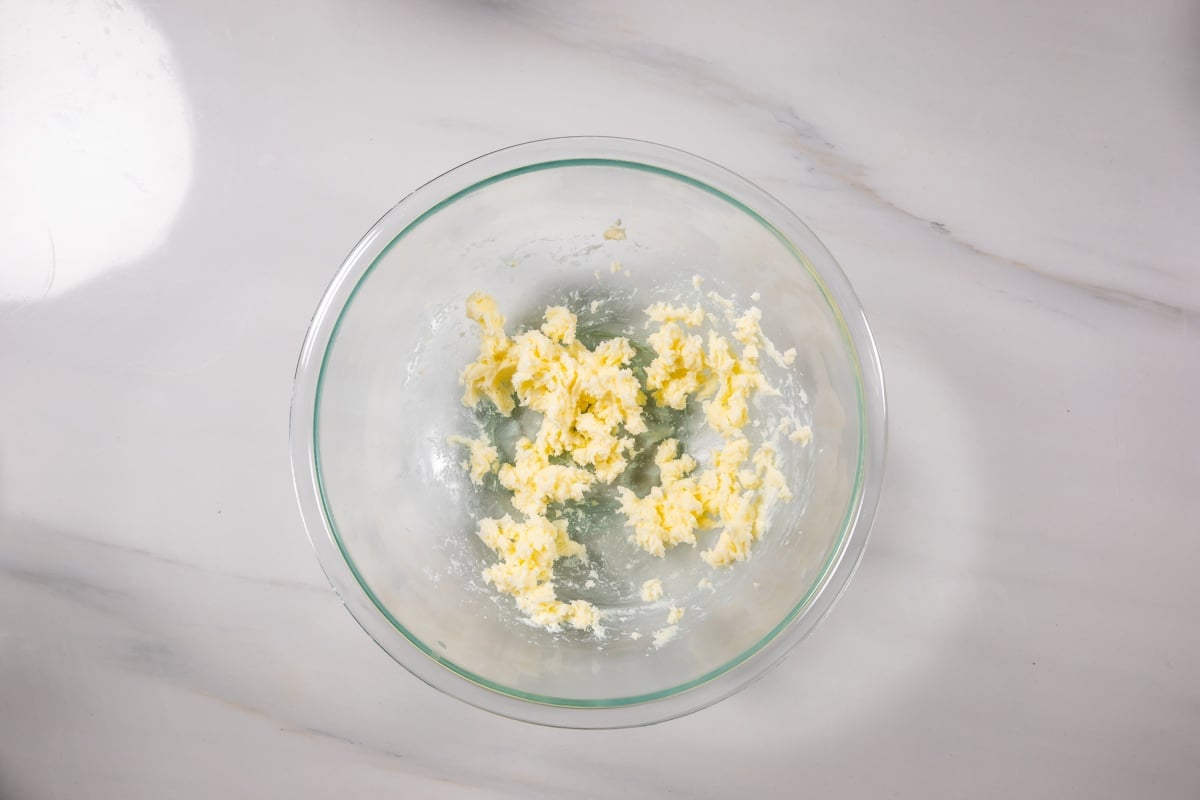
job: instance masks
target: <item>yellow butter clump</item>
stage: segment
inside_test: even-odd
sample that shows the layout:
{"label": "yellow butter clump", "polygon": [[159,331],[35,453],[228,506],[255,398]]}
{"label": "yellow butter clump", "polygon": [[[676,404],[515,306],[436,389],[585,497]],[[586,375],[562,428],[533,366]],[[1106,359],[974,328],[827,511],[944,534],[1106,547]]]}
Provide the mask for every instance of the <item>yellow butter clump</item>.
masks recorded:
{"label": "yellow butter clump", "polygon": [[761,313],[756,307],[734,321],[734,339],[742,345],[741,352],[736,352],[733,343],[713,330],[708,331],[707,348],[701,335],[685,332],[684,327],[697,327],[703,324],[705,315],[701,307],[674,306],[660,302],[645,309],[648,319],[661,325],[647,339],[656,356],[646,370],[647,387],[658,405],[683,410],[692,394],[702,399],[707,421],[712,428],[726,437],[734,435],[747,424],[749,417],[749,400],[756,391],[774,392],[759,368],[759,346],[764,342],[759,324]]}
{"label": "yellow butter clump", "polygon": [[770,388],[759,368],[757,349],[752,346],[745,347],[740,357],[734,351],[729,341],[714,332],[710,332],[707,359],[713,378],[715,391],[703,405],[708,424],[715,430],[725,436],[735,435],[749,420],[749,400],[754,392]]}
{"label": "yellow butter clump", "polygon": [[646,385],[658,405],[681,410],[685,408],[689,396],[698,392],[710,379],[702,337],[695,334],[686,334],[678,322],[669,321],[647,338],[655,353],[655,357],[646,369]]}
{"label": "yellow butter clump", "polygon": [[782,474],[776,466],[776,452],[768,445],[762,445],[751,457],[749,441],[739,436],[729,441],[714,457],[714,467],[700,475],[700,492],[709,524],[720,524],[720,536],[713,547],[701,553],[701,557],[712,566],[725,566],[749,557],[752,544],[761,537],[767,513],[776,502],[791,499],[791,493]]}
{"label": "yellow butter clump", "polygon": [[755,307],[734,319],[732,302],[712,292],[708,296],[723,309],[733,328],[733,341],[709,329],[706,343],[698,334],[685,332],[685,327],[700,327],[707,317],[702,308],[656,303],[646,309],[647,318],[660,325],[647,339],[656,355],[646,371],[647,386],[657,404],[682,410],[692,395],[700,399],[707,425],[725,439],[725,445],[712,455],[712,467],[693,475],[697,463],[688,455],[679,456],[676,440],[665,440],[656,454],[661,482],[640,499],[627,489],[621,489],[621,508],[634,532],[633,540],[648,553],[662,557],[667,549],[681,543],[696,544],[696,531],[720,527],[719,540],[700,556],[712,566],[722,566],[748,558],[752,544],[760,537],[770,506],[791,496],[770,445],[763,445],[754,454],[742,431],[750,419],[750,399],[758,392],[776,394],[759,367],[759,348],[775,349],[760,331],[761,312]]}
{"label": "yellow butter clump", "polygon": [[568,603],[557,599],[553,581],[553,565],[559,558],[574,557],[587,560],[586,547],[568,538],[566,521],[560,520],[552,521],[540,516],[533,516],[519,523],[507,515],[499,519],[482,519],[477,534],[502,560],[485,569],[482,576],[500,591],[513,596],[519,609],[535,624],[550,628],[558,628],[565,623],[577,629],[595,628],[599,620],[598,610],[591,604],[579,599]]}
{"label": "yellow butter clump", "polygon": [[694,475],[696,461],[688,455],[678,456],[678,441],[669,438],[660,445],[655,457],[660,471],[660,481],[641,499],[628,489],[620,488],[621,509],[634,531],[633,541],[649,554],[660,557],[670,548],[682,543],[696,544],[696,531],[720,527],[720,536],[713,547],[701,553],[701,557],[712,566],[723,566],[748,558],[752,544],[761,537],[767,512],[775,502],[792,498],[785,480],[776,465],[776,453],[765,444],[752,454],[749,440],[740,436],[730,440],[713,454],[713,466]]}
{"label": "yellow butter clump", "polygon": [[463,370],[461,381],[465,387],[463,401],[465,405],[475,406],[482,397],[487,397],[503,414],[510,414],[514,409],[511,378],[516,365],[510,354],[511,342],[504,331],[505,318],[499,311],[494,299],[484,293],[475,292],[468,298],[466,306],[467,316],[479,325],[481,338],[479,356]]}
{"label": "yellow butter clump", "polygon": [[471,481],[478,485],[482,483],[483,476],[492,471],[498,463],[498,450],[482,435],[475,439],[457,435],[448,437],[447,442],[452,445],[461,445],[469,448],[469,460],[464,464],[464,468],[468,469]]}
{"label": "yellow butter clump", "polygon": [[[577,339],[577,316],[561,305],[547,308],[538,327],[510,336],[494,299],[477,292],[468,298],[466,315],[480,327],[479,355],[462,370],[463,404],[474,408],[486,400],[502,414],[510,417],[518,407],[540,415],[536,433],[518,439],[510,461],[504,461],[488,438],[450,437],[450,443],[470,448],[465,467],[476,484],[494,470],[522,518],[483,519],[477,533],[500,559],[482,572],[485,580],[512,597],[530,622],[556,630],[564,625],[602,632],[600,611],[586,600],[559,601],[553,581],[554,562],[563,557],[587,558],[584,545],[569,538],[567,520],[547,518],[551,505],[583,501],[595,485],[615,482],[635,454],[635,437],[648,431],[642,415],[648,392],[658,406],[682,411],[695,399],[707,426],[725,440],[702,470],[673,437],[659,443],[653,455],[660,479],[641,497],[624,485],[616,491],[635,545],[658,558],[679,544],[697,544],[697,533],[715,529],[716,540],[699,555],[712,567],[725,566],[748,558],[753,543],[761,537],[771,506],[792,496],[770,444],[753,449],[743,430],[750,419],[750,402],[756,393],[776,393],[759,368],[760,349],[783,366],[795,353],[780,354],[760,331],[761,314],[755,307],[735,319],[732,301],[710,292],[729,325],[730,339],[713,329],[718,319],[698,305],[691,307],[658,302],[645,309],[648,324],[658,326],[646,337],[654,356],[645,367],[643,386],[632,366],[636,350],[625,337],[614,337],[589,348]],[[656,647],[673,637],[684,609],[672,607],[666,627],[655,634]],[[662,597],[661,582],[651,579],[642,586],[642,597],[649,603]],[[618,225],[605,234],[617,239]]]}
{"label": "yellow butter clump", "polygon": [[[551,504],[581,500],[595,482],[611,482],[624,471],[635,436],[647,430],[641,415],[645,397],[640,383],[628,366],[635,352],[625,338],[608,339],[590,350],[576,339],[577,317],[563,306],[546,308],[540,328],[509,337],[504,330],[505,320],[492,297],[478,292],[468,298],[466,315],[480,327],[479,356],[462,371],[463,404],[474,407],[486,398],[501,413],[510,416],[518,405],[542,415],[536,436],[518,440],[512,462],[498,465],[499,484],[513,493],[513,506],[527,517],[524,522],[483,521],[479,533],[487,543],[508,542],[503,562],[485,571],[485,578],[516,598],[518,607],[536,624],[554,626],[565,620],[575,627],[599,628],[599,612],[581,599],[565,605],[556,599],[550,578],[553,561],[561,555],[574,555],[564,521],[547,522],[544,516]],[[472,480],[492,469],[497,457],[480,450],[477,466],[473,440],[464,440],[472,449]],[[547,546],[548,524],[563,532],[559,551]],[[560,463],[563,455],[569,456],[570,463]]]}
{"label": "yellow butter clump", "polygon": [[705,314],[701,306],[697,305],[692,307],[682,306],[676,306],[663,302],[653,304],[645,309],[645,313],[650,320],[658,323],[681,322],[690,327],[697,327],[703,324],[705,318]]}
{"label": "yellow butter clump", "polygon": [[697,463],[688,455],[678,456],[678,442],[671,438],[661,443],[656,451],[655,462],[660,472],[660,483],[652,488],[645,497],[639,498],[629,489],[622,486],[619,490],[621,508],[627,519],[627,524],[634,526],[634,540],[639,547],[654,556],[663,557],[665,549],[681,543],[695,544],[695,531],[700,525],[704,510],[696,480],[689,476]]}
{"label": "yellow butter clump", "polygon": [[645,398],[640,383],[627,366],[635,352],[624,337],[604,341],[591,351],[576,339],[576,316],[563,307],[547,308],[541,329],[524,332],[510,339],[503,331],[504,320],[491,297],[477,293],[468,300],[468,316],[480,325],[481,339],[479,357],[463,370],[464,404],[475,407],[486,396],[502,414],[511,414],[515,407],[513,394],[521,405],[544,415],[533,444],[546,461],[566,452],[577,465],[593,467],[600,482],[612,482],[624,469],[634,436],[647,430],[640,414]]}
{"label": "yellow butter clump", "polygon": [[514,493],[512,504],[521,512],[531,515],[543,515],[550,503],[581,500],[585,492],[595,481],[595,475],[587,470],[567,465],[550,464],[546,451],[537,447],[526,437],[517,442],[515,463],[502,465],[499,470],[499,480],[502,486]]}
{"label": "yellow butter clump", "polygon": [[652,578],[645,581],[642,586],[640,593],[641,599],[645,602],[653,602],[662,598],[664,590],[660,579],[656,578]]}

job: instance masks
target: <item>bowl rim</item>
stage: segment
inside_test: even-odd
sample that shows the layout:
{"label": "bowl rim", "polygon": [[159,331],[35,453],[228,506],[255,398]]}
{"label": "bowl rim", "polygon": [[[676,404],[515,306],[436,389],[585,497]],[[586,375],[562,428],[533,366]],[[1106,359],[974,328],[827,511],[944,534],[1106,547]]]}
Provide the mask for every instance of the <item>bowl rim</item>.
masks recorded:
{"label": "bowl rim", "polygon": [[[767,672],[824,619],[844,592],[862,557],[880,497],[887,446],[887,413],[883,374],[873,336],[857,297],[837,262],[807,225],[778,200],[746,179],[710,161],[678,149],[634,139],[586,136],[536,140],[494,151],[461,164],[416,189],[387,211],[351,250],[331,280],[311,320],[297,361],[291,406],[290,436],[293,482],[305,530],[328,581],[357,622],[385,652],[422,681],[447,694],[496,714],[546,725],[579,728],[610,728],[651,724],[691,713],[738,692]],[[374,595],[343,545],[325,497],[319,453],[319,410],[325,362],[345,310],[372,269],[407,232],[466,194],[523,173],[573,166],[603,166],[639,169],[678,179],[726,200],[774,233],[816,282],[840,325],[855,367],[860,436],[855,484],[836,544],[804,597],[775,627],[742,653],[699,677],[658,693],[599,700],[546,697],[495,684],[439,655],[405,628]]]}

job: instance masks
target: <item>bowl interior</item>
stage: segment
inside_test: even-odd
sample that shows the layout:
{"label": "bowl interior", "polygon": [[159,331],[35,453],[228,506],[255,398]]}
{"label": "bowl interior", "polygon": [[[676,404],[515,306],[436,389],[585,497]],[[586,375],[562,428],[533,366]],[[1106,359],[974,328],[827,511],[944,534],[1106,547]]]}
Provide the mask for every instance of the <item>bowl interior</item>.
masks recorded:
{"label": "bowl interior", "polygon": [[[836,560],[855,513],[864,451],[862,368],[842,316],[810,258],[756,213],[722,192],[674,171],[619,160],[581,159],[540,163],[487,178],[443,201],[398,231],[349,293],[321,362],[313,436],[319,488],[333,539],[362,588],[397,633],[449,669],[474,682],[511,696],[567,706],[620,705],[662,698],[704,683],[750,657],[806,611]],[[751,560],[720,570],[710,569],[690,546],[677,547],[660,561],[638,551],[618,525],[600,525],[579,535],[594,556],[586,567],[559,562],[559,595],[589,599],[607,610],[609,634],[600,640],[576,631],[549,632],[522,624],[511,598],[497,595],[479,575],[495,558],[474,534],[477,517],[501,511],[501,500],[471,484],[461,467],[463,455],[446,437],[474,431],[478,413],[461,405],[458,372],[476,356],[478,337],[464,314],[465,297],[478,289],[492,294],[509,319],[509,332],[534,321],[547,304],[567,303],[585,319],[593,299],[620,320],[657,299],[693,299],[711,290],[761,308],[764,333],[782,349],[796,348],[794,368],[767,372],[783,394],[759,410],[765,420],[791,414],[813,428],[809,446],[783,441],[779,455],[797,499],[778,507]],[[665,618],[668,604],[688,608],[677,639],[660,648],[628,634]],[[661,577],[667,593],[659,607],[639,602],[636,590],[647,577]],[[608,241],[602,234],[619,218],[628,238]]]}

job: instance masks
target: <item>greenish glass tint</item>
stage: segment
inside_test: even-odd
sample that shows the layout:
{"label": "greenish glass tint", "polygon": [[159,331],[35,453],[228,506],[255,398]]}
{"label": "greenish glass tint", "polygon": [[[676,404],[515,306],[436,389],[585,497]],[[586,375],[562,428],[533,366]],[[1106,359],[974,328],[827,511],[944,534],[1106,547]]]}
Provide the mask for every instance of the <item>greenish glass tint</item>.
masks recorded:
{"label": "greenish glass tint", "polygon": [[[304,391],[299,382],[307,361],[317,362],[316,381],[311,393],[312,411],[305,437],[311,437],[304,453],[294,459],[298,493],[302,488],[304,473],[310,471],[315,485],[324,531],[313,531],[314,520],[307,520],[315,547],[322,532],[327,533],[358,588],[376,611],[420,653],[450,673],[496,695],[555,709],[616,709],[641,706],[653,709],[653,704],[692,692],[742,667],[779,638],[812,607],[814,600],[830,591],[830,579],[845,562],[847,542],[855,531],[864,541],[878,493],[883,453],[884,420],[881,376],[874,347],[856,304],[854,322],[860,325],[857,337],[821,272],[791,236],[749,204],[706,181],[664,165],[626,158],[585,156],[581,157],[539,159],[483,177],[445,196],[416,215],[386,241],[346,291],[346,285],[331,286],[330,297],[339,291],[346,297],[340,308],[323,308],[333,315],[331,327],[319,309],[318,316],[329,330],[324,344],[310,332],[311,348],[307,342],[297,374],[297,398]],[[856,391],[856,421],[858,434],[853,485],[834,544],[807,590],[793,608],[752,646],[704,674],[660,691],[598,699],[543,695],[500,684],[445,657],[409,629],[377,595],[347,547],[329,503],[321,451],[321,421],[329,354],[333,351],[345,319],[371,274],[395,247],[433,217],[468,196],[505,181],[541,171],[594,168],[635,170],[686,184],[719,199],[753,220],[778,240],[809,275],[840,328],[842,342],[853,368]],[[496,711],[549,724],[565,724],[583,727],[609,727],[609,721],[575,719],[561,720],[523,713],[513,706],[497,707],[477,697],[463,698]],[[652,145],[614,140],[556,140],[550,150],[577,144],[583,149],[618,141],[626,147],[660,149]],[[666,708],[615,724],[638,724],[684,713],[693,708],[673,708],[665,715]],[[845,585],[861,553],[862,541],[844,578],[822,610],[822,617]],[[868,477],[873,480],[871,505],[864,520],[863,492]],[[865,331],[871,366],[866,371],[860,356]],[[362,245],[347,261],[340,278],[353,265]],[[771,665],[765,662],[756,674],[743,679],[743,686]],[[550,143],[534,143],[502,152],[544,146]],[[453,689],[421,675],[423,679],[455,694]],[[331,580],[345,599],[346,594],[331,574]],[[297,421],[295,404],[293,408],[293,434]],[[692,158],[673,150],[675,158]],[[720,699],[727,691],[702,704]],[[868,408],[873,398],[877,408]],[[701,166],[709,163],[694,159]],[[800,224],[792,217],[789,222]]]}

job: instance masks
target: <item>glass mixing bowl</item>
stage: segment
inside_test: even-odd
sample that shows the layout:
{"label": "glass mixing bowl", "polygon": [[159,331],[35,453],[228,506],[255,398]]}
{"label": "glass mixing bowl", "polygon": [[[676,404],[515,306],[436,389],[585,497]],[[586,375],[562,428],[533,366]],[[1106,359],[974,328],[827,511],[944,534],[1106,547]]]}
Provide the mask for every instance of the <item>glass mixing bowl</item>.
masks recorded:
{"label": "glass mixing bowl", "polygon": [[[487,710],[542,724],[586,728],[622,727],[661,721],[697,710],[747,686],[813,630],[845,588],[863,552],[879,496],[886,448],[885,398],[878,356],[862,310],[844,274],[813,233],[778,201],[737,175],[688,153],[639,141],[605,138],[566,138],[519,145],[472,160],[423,186],[396,205],[366,234],[342,264],[315,313],[298,362],[291,415],[293,474],[304,523],[324,571],[355,619],[396,661],[437,689]],[[797,358],[782,380],[801,421],[811,425],[812,443],[785,448],[780,457],[796,498],[778,509],[749,560],[718,571],[704,564],[693,547],[677,546],[661,561],[636,551],[623,530],[588,533],[592,564],[555,570],[560,597],[590,599],[614,619],[605,638],[570,630],[554,633],[523,624],[509,597],[496,594],[479,575],[496,558],[474,533],[477,518],[491,501],[468,480],[448,435],[472,433],[472,411],[461,404],[458,372],[477,355],[477,333],[463,314],[465,298],[478,289],[494,295],[513,326],[531,323],[546,305],[611,295],[632,308],[696,288],[692,276],[740,303],[760,306],[764,331],[780,349],[796,348]],[[629,632],[664,616],[668,603],[688,608],[676,638],[660,648]],[[668,597],[656,607],[635,597],[644,578],[662,576]],[[627,235],[623,240],[603,235],[619,219]]]}

